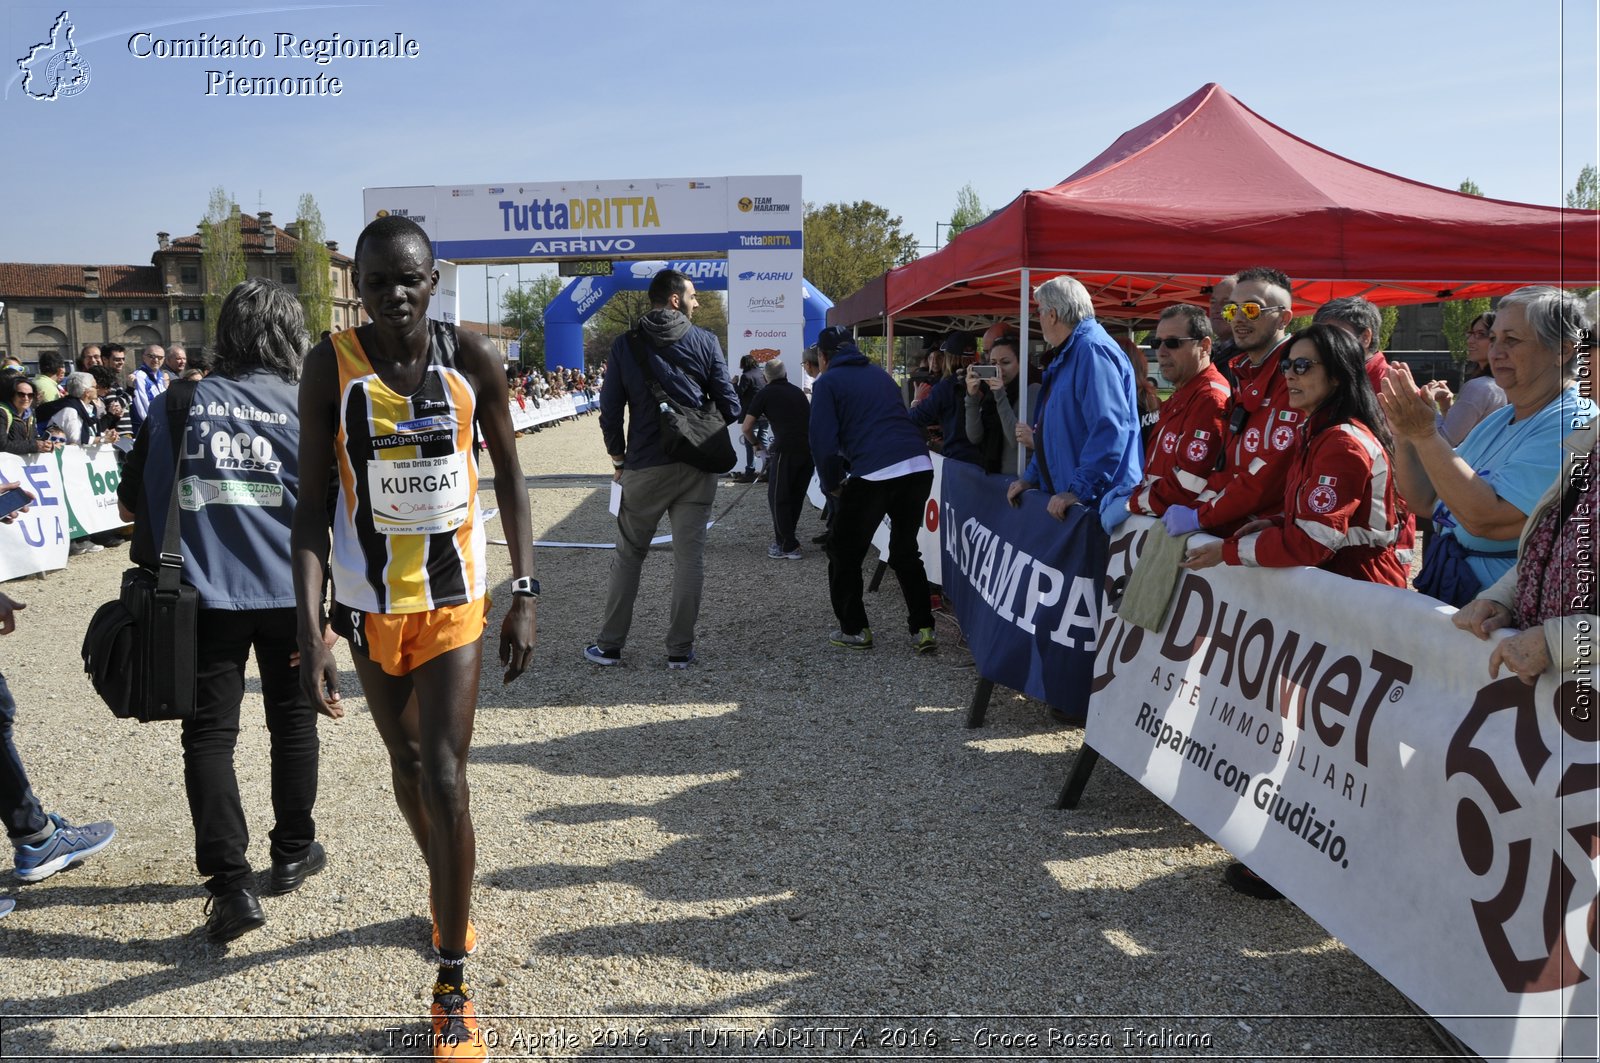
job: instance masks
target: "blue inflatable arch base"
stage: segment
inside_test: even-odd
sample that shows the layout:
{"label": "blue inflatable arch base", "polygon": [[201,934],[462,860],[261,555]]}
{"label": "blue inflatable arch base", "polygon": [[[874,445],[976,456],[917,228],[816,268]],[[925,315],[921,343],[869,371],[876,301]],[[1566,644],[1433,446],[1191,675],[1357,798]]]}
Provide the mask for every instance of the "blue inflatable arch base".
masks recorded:
{"label": "blue inflatable arch base", "polygon": [[[618,291],[647,290],[652,277],[663,268],[671,268],[687,274],[698,290],[727,290],[727,259],[688,259],[676,260],[615,261],[611,277],[582,277],[569,284],[544,310],[546,368],[569,368],[582,371],[584,367],[583,325]],[[806,346],[813,344],[826,323],[826,312],[834,304],[808,281],[803,281],[803,333]]]}

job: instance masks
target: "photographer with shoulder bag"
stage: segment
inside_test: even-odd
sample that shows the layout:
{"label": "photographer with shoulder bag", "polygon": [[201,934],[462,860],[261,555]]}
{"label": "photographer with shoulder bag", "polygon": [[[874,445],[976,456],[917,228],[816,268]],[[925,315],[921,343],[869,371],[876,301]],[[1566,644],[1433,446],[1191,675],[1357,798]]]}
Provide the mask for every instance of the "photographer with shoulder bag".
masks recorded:
{"label": "photographer with shoulder bag", "polygon": [[[254,648],[271,741],[274,829],[270,832],[272,865],[264,892],[289,893],[326,864],[312,818],[318,779],[317,709],[301,689],[289,534],[298,493],[298,380],[308,341],[300,303],[283,286],[250,278],[227,295],[218,318],[215,364],[209,376],[193,384],[184,410],[184,381],[172,385],[169,402],[153,406],[118,486],[119,503],[135,524],[131,556],[136,563],[170,572],[175,558],[199,603],[193,647],[194,707],[183,721],[184,777],[194,827],[197,865],[210,894],[206,933],[213,942],[229,941],[265,923],[247,853],[248,833],[233,762],[245,685],[245,661]],[[168,537],[169,513],[178,519],[177,549],[161,545]]]}

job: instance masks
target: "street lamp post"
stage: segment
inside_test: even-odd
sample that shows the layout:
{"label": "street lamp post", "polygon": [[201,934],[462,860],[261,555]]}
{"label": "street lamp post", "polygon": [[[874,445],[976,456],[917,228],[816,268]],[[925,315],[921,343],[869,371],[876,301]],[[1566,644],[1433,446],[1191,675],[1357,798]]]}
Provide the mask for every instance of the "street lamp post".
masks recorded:
{"label": "street lamp post", "polygon": [[[488,304],[489,300],[489,291],[488,287],[490,280],[487,276],[487,266],[486,269],[486,288],[485,292],[486,302],[486,327],[489,331],[489,337],[492,344],[494,338],[493,317]],[[503,272],[492,279],[495,286],[496,298],[496,305],[499,305],[500,282],[508,277],[509,273]]]}

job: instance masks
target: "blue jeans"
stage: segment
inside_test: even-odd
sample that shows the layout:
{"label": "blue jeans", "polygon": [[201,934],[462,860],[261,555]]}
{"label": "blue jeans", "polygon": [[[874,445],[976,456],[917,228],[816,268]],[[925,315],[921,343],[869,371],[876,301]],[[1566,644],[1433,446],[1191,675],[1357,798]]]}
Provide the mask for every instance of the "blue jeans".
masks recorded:
{"label": "blue jeans", "polygon": [[50,826],[33,791],[13,740],[16,705],[3,674],[0,674],[0,815],[4,820],[8,836],[14,844],[34,840]]}

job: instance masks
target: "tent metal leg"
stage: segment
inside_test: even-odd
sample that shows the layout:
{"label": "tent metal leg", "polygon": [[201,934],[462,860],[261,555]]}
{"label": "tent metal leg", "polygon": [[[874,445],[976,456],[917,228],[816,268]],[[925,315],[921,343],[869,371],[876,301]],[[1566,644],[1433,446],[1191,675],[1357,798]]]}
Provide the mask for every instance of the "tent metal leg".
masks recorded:
{"label": "tent metal leg", "polygon": [[1100,758],[1099,754],[1086,742],[1074,759],[1070,773],[1060,793],[1055,807],[1059,809],[1076,809],[1089,777]]}
{"label": "tent metal leg", "polygon": [[966,727],[972,729],[981,728],[984,724],[986,713],[994,687],[994,681],[979,677],[969,704]]}
{"label": "tent metal leg", "polygon": [[869,592],[878,593],[883,578],[889,566],[886,561],[880,560],[877,565],[873,576],[867,588]]}

